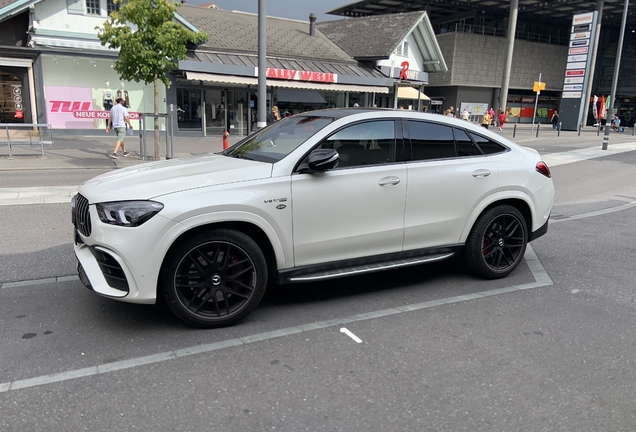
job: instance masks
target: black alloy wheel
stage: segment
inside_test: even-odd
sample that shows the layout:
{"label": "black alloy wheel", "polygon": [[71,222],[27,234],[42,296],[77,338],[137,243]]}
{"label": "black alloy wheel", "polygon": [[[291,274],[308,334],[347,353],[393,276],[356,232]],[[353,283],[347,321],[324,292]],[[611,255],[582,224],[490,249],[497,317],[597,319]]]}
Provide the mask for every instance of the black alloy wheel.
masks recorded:
{"label": "black alloy wheel", "polygon": [[234,324],[246,316],[258,305],[265,291],[267,280],[267,268],[265,259],[257,244],[249,237],[241,232],[230,230],[214,230],[209,232],[190,237],[176,247],[166,261],[161,280],[163,293],[168,306],[174,314],[187,323],[197,327],[208,328],[222,327]]}
{"label": "black alloy wheel", "polygon": [[523,258],[527,244],[528,235],[526,221],[520,212],[515,208],[509,205],[502,205],[490,209],[478,218],[466,242],[465,255],[468,267],[476,274],[485,278],[492,279],[504,277],[511,273],[519,264]]}

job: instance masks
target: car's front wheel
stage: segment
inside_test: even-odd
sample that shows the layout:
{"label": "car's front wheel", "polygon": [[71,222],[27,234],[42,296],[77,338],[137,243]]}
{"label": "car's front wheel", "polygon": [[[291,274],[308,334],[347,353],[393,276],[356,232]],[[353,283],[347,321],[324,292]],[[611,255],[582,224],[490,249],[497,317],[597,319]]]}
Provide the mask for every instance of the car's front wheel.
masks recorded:
{"label": "car's front wheel", "polygon": [[219,229],[193,235],[180,242],[171,251],[165,262],[160,279],[160,286],[167,305],[175,315],[190,325],[205,328],[212,328],[233,325],[246,316],[258,305],[265,291],[267,280],[267,267],[265,258],[259,247],[249,236],[235,230]]}
{"label": "car's front wheel", "polygon": [[467,239],[464,252],[466,263],[473,273],[488,279],[502,278],[511,273],[520,263],[525,252],[528,237],[526,221],[521,213],[511,205],[499,205],[488,210],[479,217],[475,223],[472,230]]}

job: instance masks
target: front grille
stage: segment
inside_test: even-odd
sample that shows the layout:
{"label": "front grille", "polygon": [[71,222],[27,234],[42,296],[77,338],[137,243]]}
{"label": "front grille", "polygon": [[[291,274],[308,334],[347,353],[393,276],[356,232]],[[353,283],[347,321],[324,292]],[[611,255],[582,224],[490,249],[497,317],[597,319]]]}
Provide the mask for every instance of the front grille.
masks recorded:
{"label": "front grille", "polygon": [[79,232],[86,237],[90,236],[92,229],[89,208],[89,203],[87,199],[80,194],[76,194],[74,205],[72,209],[73,214],[72,219],[74,225]]}
{"label": "front grille", "polygon": [[97,261],[99,266],[108,285],[113,288],[125,292],[129,292],[129,286],[124,272],[119,263],[109,254],[103,251],[91,247],[90,250]]}

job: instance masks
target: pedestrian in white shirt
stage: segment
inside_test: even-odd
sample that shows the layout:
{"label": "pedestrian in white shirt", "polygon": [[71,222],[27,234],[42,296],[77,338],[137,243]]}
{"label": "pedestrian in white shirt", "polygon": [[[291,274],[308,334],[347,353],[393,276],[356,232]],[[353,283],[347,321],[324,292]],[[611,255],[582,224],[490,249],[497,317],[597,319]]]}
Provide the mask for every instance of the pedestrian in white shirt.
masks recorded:
{"label": "pedestrian in white shirt", "polygon": [[115,148],[112,154],[109,155],[112,159],[118,159],[117,153],[120,147],[123,152],[123,156],[127,157],[130,153],[126,151],[124,142],[126,134],[126,124],[132,130],[132,126],[127,109],[123,105],[123,98],[119,97],[116,100],[116,105],[111,108],[109,118],[107,122],[106,133],[109,133],[112,125],[117,135],[117,140]]}

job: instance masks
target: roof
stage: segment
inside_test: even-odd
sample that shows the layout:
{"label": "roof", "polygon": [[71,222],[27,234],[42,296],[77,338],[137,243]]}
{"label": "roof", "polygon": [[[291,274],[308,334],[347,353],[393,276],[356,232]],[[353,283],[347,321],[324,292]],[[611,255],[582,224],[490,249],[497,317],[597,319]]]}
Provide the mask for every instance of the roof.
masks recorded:
{"label": "roof", "polygon": [[332,40],[346,52],[356,59],[388,59],[400,43],[408,36],[412,35],[422,58],[423,69],[427,72],[447,72],[448,69],[426,12],[419,11],[415,12],[372,16],[333,21],[318,24],[319,30]]}
{"label": "roof", "polygon": [[317,28],[343,50],[355,58],[381,59],[388,58],[402,40],[407,37],[409,32],[421,17],[424,12],[415,12],[373,16],[317,23]]}
{"label": "roof", "polygon": [[[354,17],[426,10],[432,22],[437,23],[438,21],[465,14],[493,15],[508,16],[510,9],[510,0],[481,0],[459,1],[419,0],[359,0],[327,12],[328,14]],[[557,0],[547,1],[525,0],[519,2],[519,19],[539,19],[550,22],[571,22],[572,15],[596,9],[596,1],[586,0]],[[603,21],[620,21],[625,0],[604,0],[603,11]],[[630,12],[634,13],[636,6],[633,2],[630,6]]]}
{"label": "roof", "polygon": [[[208,34],[209,40],[199,46],[204,49],[240,54],[258,54],[258,16],[254,14],[241,13],[183,5],[178,8],[177,13],[191,24]],[[355,63],[354,59],[337,46],[317,30],[314,37],[309,35],[309,22],[299,21],[279,18],[267,17],[267,55],[286,58],[309,59],[349,62]]]}

